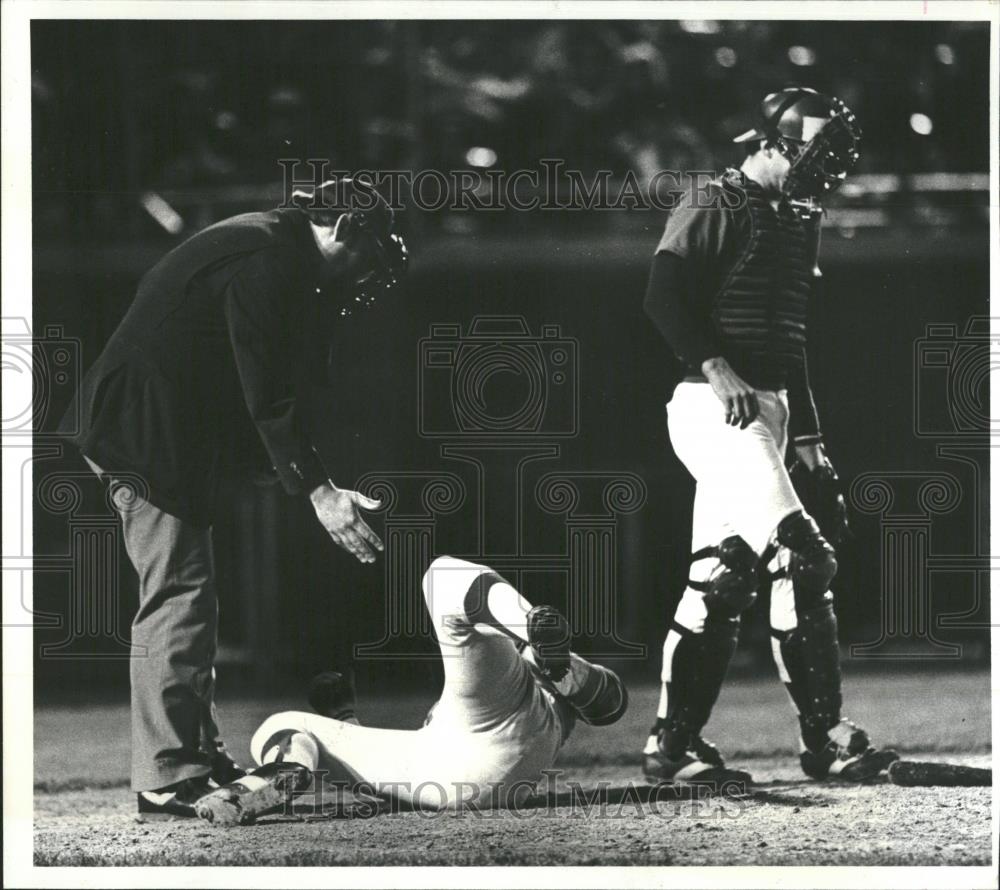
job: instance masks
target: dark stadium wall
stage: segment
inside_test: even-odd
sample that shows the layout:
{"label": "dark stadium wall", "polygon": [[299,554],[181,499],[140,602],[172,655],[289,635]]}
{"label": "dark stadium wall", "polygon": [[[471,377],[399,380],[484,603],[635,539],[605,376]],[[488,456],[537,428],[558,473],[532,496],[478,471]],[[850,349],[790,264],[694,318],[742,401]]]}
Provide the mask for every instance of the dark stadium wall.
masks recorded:
{"label": "dark stadium wall", "polygon": [[[663,628],[684,579],[693,484],[671,453],[665,427],[667,352],[641,311],[646,250],[639,244],[624,258],[577,255],[563,242],[559,260],[497,261],[489,242],[481,241],[451,255],[437,251],[435,263],[418,263],[404,293],[344,323],[332,347],[331,389],[313,394],[321,450],[337,482],[352,486],[364,477],[421,473],[458,476],[467,492],[461,505],[434,518],[432,552],[474,555],[514,565],[516,513],[520,513],[521,564],[545,553],[560,567],[567,542],[567,517],[541,510],[532,494],[545,473],[634,474],[645,484],[645,502],[636,512],[616,517],[614,628],[601,627],[591,605],[580,649],[626,659],[621,666],[652,676]],[[986,504],[975,516],[972,464],[936,453],[941,440],[916,436],[913,393],[925,401],[924,423],[949,424],[946,374],[915,370],[915,349],[930,323],[953,323],[961,334],[970,318],[987,313],[988,263],[985,252],[955,263],[946,251],[890,262],[826,262],[822,297],[815,304],[809,360],[829,450],[847,488],[863,473],[953,474],[962,488],[961,503],[933,517],[932,551],[964,555],[987,550]],[[264,680],[278,676],[298,677],[350,657],[351,643],[366,644],[366,672],[401,677],[434,670],[433,659],[410,669],[399,659],[432,652],[420,635],[418,580],[409,578],[409,591],[384,594],[386,560],[371,568],[358,565],[328,542],[306,505],[271,489],[234,490],[231,508],[217,525],[223,657],[245,664],[236,675]],[[580,399],[576,435],[555,439],[526,433],[486,451],[469,449],[468,436],[432,438],[421,434],[421,416],[450,416],[454,395],[447,367],[429,374],[420,351],[434,324],[455,323],[466,333],[475,316],[523,317],[535,344],[546,324],[575,346]],[[35,611],[55,618],[35,635],[50,650],[35,665],[41,693],[74,681],[113,682],[127,676],[124,642],[135,599],[132,571],[123,554],[115,575],[120,595],[111,609],[122,639],[109,639],[105,629],[73,636],[82,598],[96,591],[68,591],[66,572],[37,571]],[[141,266],[87,270],[68,261],[35,266],[35,331],[54,324],[83,345],[82,367],[92,361],[126,307]],[[883,589],[882,531],[886,518],[851,510],[856,539],[845,549],[836,586],[842,645],[878,640]],[[935,616],[975,609],[974,572],[938,573],[931,597]],[[484,404],[498,416],[509,415],[528,397],[524,375],[498,373],[485,382]],[[35,554],[66,554],[70,517],[35,505]],[[566,575],[542,570],[515,575],[534,598],[567,604]],[[35,482],[56,472],[86,473],[78,456],[47,457],[43,437],[36,442]],[[942,639],[983,653],[983,630],[938,629]],[[765,654],[766,630],[759,614],[745,628],[747,651]],[[537,451],[524,468],[522,509],[514,508],[515,462]],[[53,399],[46,422],[57,421],[70,388]],[[556,403],[537,429],[562,424]],[[102,507],[96,484],[84,482],[94,512]],[[483,530],[476,490],[480,481],[486,494]],[[652,657],[638,657],[635,645],[646,645]]]}

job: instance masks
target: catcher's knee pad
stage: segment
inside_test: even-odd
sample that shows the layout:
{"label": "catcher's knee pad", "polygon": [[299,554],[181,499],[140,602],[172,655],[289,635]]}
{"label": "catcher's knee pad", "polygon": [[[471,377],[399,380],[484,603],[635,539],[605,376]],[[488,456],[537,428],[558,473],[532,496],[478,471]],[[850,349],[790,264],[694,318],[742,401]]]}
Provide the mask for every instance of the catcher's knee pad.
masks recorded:
{"label": "catcher's knee pad", "polygon": [[777,542],[790,551],[788,574],[793,584],[796,607],[799,614],[822,605],[828,598],[829,587],[838,569],[835,550],[825,539],[813,519],[801,511],[796,511],[783,519],[778,525]]}
{"label": "catcher's knee pad", "polygon": [[689,580],[689,586],[702,592],[709,614],[725,617],[737,617],[755,602],[758,581],[756,571],[758,557],[751,547],[737,534],[726,538],[716,547],[706,547],[692,554],[692,562],[711,556],[716,556],[720,564],[706,581]]}

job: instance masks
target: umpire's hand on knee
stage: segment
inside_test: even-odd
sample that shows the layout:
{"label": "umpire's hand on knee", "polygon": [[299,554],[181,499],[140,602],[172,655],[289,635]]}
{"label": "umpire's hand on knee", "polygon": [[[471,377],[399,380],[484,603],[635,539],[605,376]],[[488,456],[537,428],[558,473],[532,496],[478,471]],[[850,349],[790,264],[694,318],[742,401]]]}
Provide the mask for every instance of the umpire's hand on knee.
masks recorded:
{"label": "umpire's hand on knee", "polygon": [[335,543],[354,555],[361,563],[375,563],[375,551],[382,551],[384,547],[381,540],[363,519],[359,509],[373,510],[381,507],[381,502],[367,497],[356,491],[339,489],[329,484],[323,484],[310,492],[310,498],[319,521]]}
{"label": "umpire's hand on knee", "polygon": [[735,372],[723,357],[713,357],[705,360],[702,364],[702,371],[714,392],[724,406],[726,423],[745,430],[757,417],[760,409],[756,391]]}

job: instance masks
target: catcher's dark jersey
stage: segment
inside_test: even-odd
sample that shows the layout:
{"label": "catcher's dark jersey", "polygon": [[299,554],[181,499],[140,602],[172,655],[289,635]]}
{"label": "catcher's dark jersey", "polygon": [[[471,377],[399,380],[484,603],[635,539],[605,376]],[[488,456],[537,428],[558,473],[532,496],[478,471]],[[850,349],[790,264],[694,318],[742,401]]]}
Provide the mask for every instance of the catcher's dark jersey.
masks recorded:
{"label": "catcher's dark jersey", "polygon": [[306,388],[324,377],[324,305],[332,301],[318,294],[324,264],[304,213],[295,209],[237,216],[202,230],[170,252],[142,278],[132,305],[86,377],[59,430],[105,471],[138,473],[149,486],[149,500],[164,511],[200,525],[211,523],[220,479],[230,471],[274,468],[289,494],[310,490],[325,479],[311,443],[302,405]]}
{"label": "catcher's dark jersey", "polygon": [[682,367],[679,377],[703,379],[700,368],[706,358],[723,356],[740,376],[757,389],[788,390],[791,435],[799,444],[819,437],[819,425],[809,385],[805,349],[806,306],[812,283],[812,267],[805,230],[794,211],[785,203],[774,210],[761,187],[732,170],[724,179],[711,183],[707,192],[688,194],[670,216],[655,255],[644,307],[667,341]]}

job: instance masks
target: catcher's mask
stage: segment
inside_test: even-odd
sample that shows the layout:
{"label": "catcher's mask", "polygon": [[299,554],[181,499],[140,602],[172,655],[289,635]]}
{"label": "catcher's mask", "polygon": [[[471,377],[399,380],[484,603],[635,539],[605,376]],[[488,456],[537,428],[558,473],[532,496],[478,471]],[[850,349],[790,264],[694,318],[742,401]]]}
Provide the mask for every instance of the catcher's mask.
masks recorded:
{"label": "catcher's mask", "polygon": [[305,212],[311,221],[319,225],[338,227],[338,237],[364,250],[366,265],[352,283],[352,289],[346,304],[340,308],[340,314],[347,317],[358,307],[368,308],[382,295],[400,283],[408,269],[408,252],[402,235],[395,231],[395,215],[391,207],[369,181],[345,178],[326,182],[315,189],[293,191],[292,204]]}
{"label": "catcher's mask", "polygon": [[790,169],[782,191],[791,199],[820,199],[836,190],[858,161],[861,130],[852,111],[840,100],[803,87],[795,87],[769,94],[760,105],[761,124],[733,139],[738,143],[759,141],[765,146],[775,147],[790,162]]}

